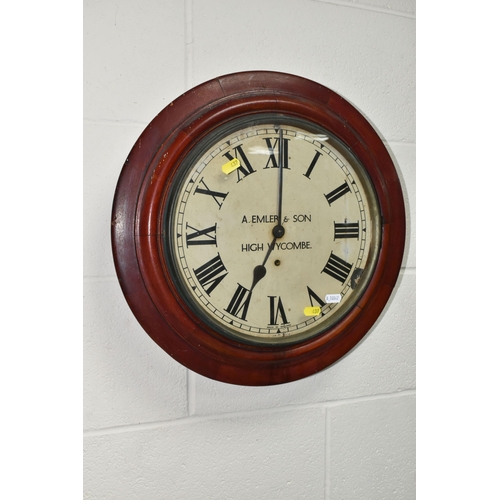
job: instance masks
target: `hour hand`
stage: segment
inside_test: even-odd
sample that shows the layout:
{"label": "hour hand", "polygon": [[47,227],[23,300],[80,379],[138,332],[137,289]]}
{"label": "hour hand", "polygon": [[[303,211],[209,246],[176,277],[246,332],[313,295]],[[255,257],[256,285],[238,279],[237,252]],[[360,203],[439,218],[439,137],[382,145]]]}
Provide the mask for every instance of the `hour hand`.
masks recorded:
{"label": "hour hand", "polygon": [[268,259],[270,254],[274,247],[276,240],[276,235],[269,247],[263,262],[261,265],[257,265],[254,269],[253,274],[253,281],[251,286],[250,291],[252,291],[256,285],[266,274],[266,270],[265,265]]}
{"label": "hour hand", "polygon": [[252,291],[256,285],[266,274],[266,269],[264,265],[259,265],[254,268],[253,275],[253,280],[252,285],[250,289],[250,291]]}

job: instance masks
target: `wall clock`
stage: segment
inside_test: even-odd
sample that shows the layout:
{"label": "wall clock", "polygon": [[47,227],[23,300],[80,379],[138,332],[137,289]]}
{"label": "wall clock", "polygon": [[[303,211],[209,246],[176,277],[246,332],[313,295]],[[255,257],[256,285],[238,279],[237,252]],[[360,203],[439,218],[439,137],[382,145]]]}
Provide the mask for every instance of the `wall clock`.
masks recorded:
{"label": "wall clock", "polygon": [[405,213],[401,187],[393,162],[377,133],[359,111],[332,90],[302,77],[275,72],[257,71],[228,74],[197,86],[165,107],[144,130],[127,158],[118,181],[112,211],[112,246],[116,270],[125,298],[142,327],[159,346],[187,368],[218,381],[242,385],[269,385],[295,381],[324,369],[346,354],[362,339],[383,311],[398,277],[405,244]]}

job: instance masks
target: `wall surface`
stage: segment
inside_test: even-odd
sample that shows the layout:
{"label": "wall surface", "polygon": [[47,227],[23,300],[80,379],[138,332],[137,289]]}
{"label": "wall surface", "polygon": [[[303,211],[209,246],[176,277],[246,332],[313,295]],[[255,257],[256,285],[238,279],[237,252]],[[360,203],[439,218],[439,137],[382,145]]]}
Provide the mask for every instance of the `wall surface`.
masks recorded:
{"label": "wall surface", "polygon": [[[188,499],[328,499],[407,500],[415,498],[415,30],[415,0],[84,0],[84,498],[125,500]],[[360,110],[377,129],[393,157],[403,185],[407,214],[407,245],[398,284],[382,316],[362,342],[342,360],[315,376],[281,386],[250,388],[219,383],[192,373],[169,357],[144,332],[126,305],[115,275],[110,244],[110,212],[115,187],[123,162],[143,129],[159,111],[187,89],[221,74],[254,69],[282,71],[313,79],[344,96]]]}

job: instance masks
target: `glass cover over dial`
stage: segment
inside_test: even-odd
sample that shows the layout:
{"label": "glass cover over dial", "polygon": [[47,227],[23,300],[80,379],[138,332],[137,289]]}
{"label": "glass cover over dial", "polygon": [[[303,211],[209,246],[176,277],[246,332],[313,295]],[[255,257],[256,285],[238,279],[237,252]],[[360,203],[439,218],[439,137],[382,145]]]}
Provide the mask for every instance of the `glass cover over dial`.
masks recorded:
{"label": "glass cover over dial", "polygon": [[191,312],[220,333],[250,344],[282,344],[298,342],[316,335],[330,328],[354,307],[370,279],[377,260],[380,246],[381,218],[374,190],[361,164],[343,143],[321,128],[309,122],[277,114],[266,114],[235,119],[209,134],[192,149],[177,170],[170,189],[176,196],[169,196],[163,215],[163,247],[168,265],[183,299]]}

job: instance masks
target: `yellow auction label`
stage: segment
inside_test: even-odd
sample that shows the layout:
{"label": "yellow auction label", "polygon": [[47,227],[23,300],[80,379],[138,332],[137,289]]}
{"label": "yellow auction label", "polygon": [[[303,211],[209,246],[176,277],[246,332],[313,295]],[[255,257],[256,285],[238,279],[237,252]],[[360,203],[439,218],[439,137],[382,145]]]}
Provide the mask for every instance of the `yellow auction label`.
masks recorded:
{"label": "yellow auction label", "polygon": [[304,308],[304,314],[307,316],[317,316],[321,314],[321,308],[319,307],[308,307]]}
{"label": "yellow auction label", "polygon": [[228,174],[240,167],[240,161],[236,158],[234,158],[222,166],[222,171],[226,174]]}

